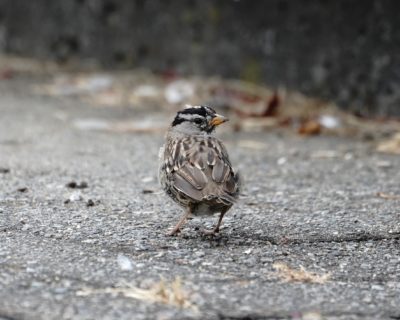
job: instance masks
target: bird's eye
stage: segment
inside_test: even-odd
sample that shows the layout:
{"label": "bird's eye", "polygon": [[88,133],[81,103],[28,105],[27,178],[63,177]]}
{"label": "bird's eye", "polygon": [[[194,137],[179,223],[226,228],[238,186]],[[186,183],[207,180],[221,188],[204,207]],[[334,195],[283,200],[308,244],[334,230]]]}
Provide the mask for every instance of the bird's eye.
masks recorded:
{"label": "bird's eye", "polygon": [[201,120],[203,119],[197,118],[195,120],[194,118],[194,123],[198,124],[202,124],[203,121]]}

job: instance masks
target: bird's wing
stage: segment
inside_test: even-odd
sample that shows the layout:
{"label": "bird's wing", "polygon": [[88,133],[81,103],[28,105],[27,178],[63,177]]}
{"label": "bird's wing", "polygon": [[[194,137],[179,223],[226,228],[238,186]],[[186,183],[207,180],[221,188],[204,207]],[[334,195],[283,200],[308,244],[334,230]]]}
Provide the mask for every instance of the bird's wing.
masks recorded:
{"label": "bird's wing", "polygon": [[172,174],[174,182],[174,187],[179,191],[196,201],[207,200],[218,200],[223,203],[230,204],[234,203],[239,187],[238,180],[238,176],[234,171],[232,167],[226,150],[222,143],[217,139],[212,137],[201,137],[194,140],[185,139],[179,142],[173,151],[173,158],[174,168]]}

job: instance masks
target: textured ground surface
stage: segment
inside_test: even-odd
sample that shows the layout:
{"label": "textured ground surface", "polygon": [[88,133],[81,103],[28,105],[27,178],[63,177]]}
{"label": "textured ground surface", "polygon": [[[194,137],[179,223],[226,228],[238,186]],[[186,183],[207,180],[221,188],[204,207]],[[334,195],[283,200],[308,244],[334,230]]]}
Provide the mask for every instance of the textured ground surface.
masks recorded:
{"label": "textured ground surface", "polygon": [[[232,134],[228,128],[219,135],[225,141],[233,162],[240,169],[245,182],[242,200],[225,218],[221,236],[213,239],[202,236],[197,229],[205,224],[211,226],[215,219],[191,220],[180,237],[172,238],[164,236],[165,231],[176,223],[182,211],[159,192],[156,175],[158,150],[163,138],[161,133],[134,134],[78,129],[76,120],[103,119],[108,121],[147,118],[151,115],[120,108],[92,108],[72,99],[62,101],[51,98],[41,98],[30,95],[23,80],[0,84],[0,319],[311,319],[400,319],[400,200],[379,198],[375,193],[400,194],[400,157],[375,153],[369,143],[334,137],[302,138],[289,133]],[[72,181],[87,183],[87,188],[79,189],[65,186]],[[301,267],[318,275],[311,275],[297,274]],[[180,282],[182,287],[170,288]]]}

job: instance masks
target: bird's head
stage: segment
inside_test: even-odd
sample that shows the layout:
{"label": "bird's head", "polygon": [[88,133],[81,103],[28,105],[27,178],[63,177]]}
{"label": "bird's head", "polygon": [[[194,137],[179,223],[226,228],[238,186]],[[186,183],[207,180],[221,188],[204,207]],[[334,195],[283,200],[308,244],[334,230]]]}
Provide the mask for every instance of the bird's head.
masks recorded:
{"label": "bird's head", "polygon": [[193,106],[187,105],[186,108],[178,112],[174,120],[171,125],[173,129],[186,132],[195,134],[204,133],[212,133],[217,126],[229,120],[225,117],[216,113],[215,110],[208,106]]}

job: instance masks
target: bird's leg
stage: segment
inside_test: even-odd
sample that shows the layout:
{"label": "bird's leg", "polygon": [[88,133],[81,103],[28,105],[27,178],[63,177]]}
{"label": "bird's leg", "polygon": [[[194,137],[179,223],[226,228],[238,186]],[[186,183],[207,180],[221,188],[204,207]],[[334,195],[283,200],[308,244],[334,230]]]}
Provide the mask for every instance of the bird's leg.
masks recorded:
{"label": "bird's leg", "polygon": [[203,229],[202,232],[203,234],[208,235],[216,235],[214,234],[219,233],[219,229],[222,222],[223,218],[225,214],[229,209],[229,208],[221,211],[217,224],[213,229],[209,230]]}
{"label": "bird's leg", "polygon": [[181,218],[174,228],[169,232],[168,231],[167,235],[172,236],[178,234],[181,230],[182,225],[186,222],[187,218],[190,216],[191,212],[190,207]]}

